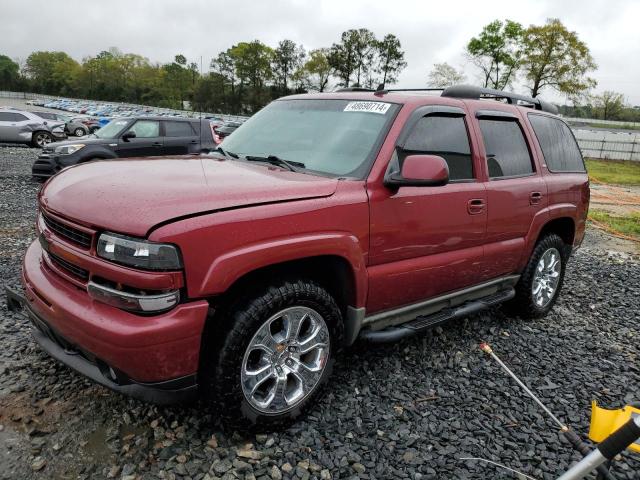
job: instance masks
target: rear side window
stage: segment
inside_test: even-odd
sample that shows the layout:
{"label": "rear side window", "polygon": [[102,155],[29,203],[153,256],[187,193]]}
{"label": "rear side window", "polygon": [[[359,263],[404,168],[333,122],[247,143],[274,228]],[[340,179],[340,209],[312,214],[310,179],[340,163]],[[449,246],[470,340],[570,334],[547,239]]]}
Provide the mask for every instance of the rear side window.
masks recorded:
{"label": "rear side window", "polygon": [[168,121],[164,122],[165,126],[165,136],[170,137],[176,137],[193,136],[194,134],[190,124],[187,122],[180,122]]}
{"label": "rear side window", "polygon": [[5,122],[12,121],[13,119],[12,114],[7,112],[0,112],[0,121],[7,121]]}
{"label": "rear side window", "polygon": [[11,114],[13,117],[13,121],[18,122],[24,121],[28,120],[28,117],[22,114],[18,113],[13,113]]}
{"label": "rear side window", "polygon": [[438,155],[445,159],[449,168],[449,175],[451,180],[469,180],[474,178],[471,153],[468,135],[463,117],[457,116],[430,115],[420,119],[415,126],[404,145],[405,153],[420,153]]}
{"label": "rear side window", "polygon": [[520,176],[532,174],[534,170],[530,153],[522,131],[517,122],[512,120],[480,119],[479,122],[484,142],[486,152],[489,177],[494,178]]}
{"label": "rear side window", "polygon": [[546,165],[551,172],[586,172],[582,156],[576,141],[568,126],[563,122],[555,118],[539,115],[533,115],[529,114],[528,117],[543,153]]}

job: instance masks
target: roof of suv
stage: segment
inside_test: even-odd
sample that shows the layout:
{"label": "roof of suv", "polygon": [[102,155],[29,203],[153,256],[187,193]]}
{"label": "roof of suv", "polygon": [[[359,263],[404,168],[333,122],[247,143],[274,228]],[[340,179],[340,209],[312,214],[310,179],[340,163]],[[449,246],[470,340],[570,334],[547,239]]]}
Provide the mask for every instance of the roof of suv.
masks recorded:
{"label": "roof of suv", "polygon": [[533,111],[557,114],[557,108],[553,105],[539,99],[502,91],[472,86],[459,85],[436,91],[430,89],[365,91],[356,89],[352,90],[346,89],[341,91],[294,95],[282,99],[325,99],[330,98],[348,100],[371,101],[381,101],[416,106],[432,104],[434,105],[463,106],[465,102],[482,102],[483,105],[490,100],[506,107],[516,108],[525,113]]}

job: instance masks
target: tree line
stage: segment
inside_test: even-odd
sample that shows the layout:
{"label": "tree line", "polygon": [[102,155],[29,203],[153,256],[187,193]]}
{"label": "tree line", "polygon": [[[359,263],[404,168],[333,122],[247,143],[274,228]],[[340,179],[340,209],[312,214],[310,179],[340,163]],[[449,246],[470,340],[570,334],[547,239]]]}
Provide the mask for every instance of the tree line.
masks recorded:
{"label": "tree line", "polygon": [[[153,63],[146,57],[112,48],[78,62],[65,52],[34,51],[22,64],[0,54],[0,90],[15,90],[108,101],[128,102],[181,109],[187,100],[194,109],[220,113],[252,114],[274,99],[291,93],[320,92],[350,86],[373,88],[380,84],[393,85],[407,64],[400,40],[392,33],[379,38],[367,28],[346,30],[332,46],[310,50],[286,38],[271,47],[258,40],[237,43],[211,59],[206,72],[202,72],[201,59],[189,59],[179,53],[170,64]],[[640,109],[629,108],[623,95],[609,91],[593,96],[597,82],[590,75],[597,67],[586,43],[557,19],[549,19],[545,24],[525,26],[510,20],[495,20],[470,39],[464,50],[464,56],[475,69],[476,76],[469,81],[463,71],[446,62],[433,65],[426,80],[426,86],[441,88],[460,83],[470,83],[501,90],[522,84],[534,98],[544,91],[554,90],[567,97],[572,105],[563,107],[569,114],[607,119],[640,121]]]}
{"label": "tree line", "polygon": [[400,40],[390,33],[379,39],[369,30],[362,28],[343,31],[340,40],[327,47],[307,51],[304,46],[286,38],[272,48],[258,40],[237,43],[214,57],[208,66],[208,72],[201,72],[201,59],[188,59],[179,53],[172,62],[164,64],[154,63],[140,55],[112,48],[78,62],[64,52],[38,51],[29,55],[21,66],[6,55],[0,55],[0,90],[28,91],[38,93],[99,100],[138,103],[164,107],[181,108],[188,100],[194,109],[231,114],[252,114],[274,99],[287,94],[312,91],[323,92],[330,88],[355,86],[372,88],[380,83],[393,84],[406,65]]}
{"label": "tree line", "polygon": [[[512,88],[516,82],[523,85],[534,99],[543,91],[553,90],[567,97],[571,105],[566,105],[561,108],[562,113],[570,116],[611,120],[640,121],[640,109],[630,107],[621,93],[608,91],[593,95],[592,91],[597,85],[596,80],[589,76],[597,67],[586,43],[580,39],[577,33],[569,30],[559,19],[551,18],[543,25],[531,25],[525,28],[520,23],[509,20],[496,20],[483,27],[480,33],[470,39],[465,48],[464,57],[475,67],[478,77],[476,83],[485,87],[501,90]],[[427,84],[432,87],[441,88],[467,82],[465,72],[445,62],[434,64],[427,77]]]}

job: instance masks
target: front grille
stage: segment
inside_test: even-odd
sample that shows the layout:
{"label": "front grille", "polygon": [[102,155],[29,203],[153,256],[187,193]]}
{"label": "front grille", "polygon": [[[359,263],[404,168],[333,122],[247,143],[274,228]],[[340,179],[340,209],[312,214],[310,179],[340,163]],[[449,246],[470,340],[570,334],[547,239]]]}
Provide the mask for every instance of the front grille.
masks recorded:
{"label": "front grille", "polygon": [[85,248],[90,248],[92,240],[92,235],[58,221],[51,217],[43,213],[43,219],[48,228],[60,236],[65,238],[73,243]]}
{"label": "front grille", "polygon": [[89,276],[89,272],[88,271],[69,262],[49,252],[49,256],[53,262],[59,267],[64,270],[70,273],[76,277],[82,280],[88,280]]}

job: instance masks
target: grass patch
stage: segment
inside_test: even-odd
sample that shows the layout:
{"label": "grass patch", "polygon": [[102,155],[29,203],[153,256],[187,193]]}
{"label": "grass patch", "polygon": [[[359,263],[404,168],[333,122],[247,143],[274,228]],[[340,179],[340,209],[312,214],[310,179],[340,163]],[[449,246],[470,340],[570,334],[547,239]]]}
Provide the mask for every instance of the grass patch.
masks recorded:
{"label": "grass patch", "polygon": [[640,125],[613,124],[599,123],[589,123],[588,126],[590,127],[608,129],[612,129],[610,128],[621,130],[631,130],[633,131],[640,130]]}
{"label": "grass patch", "polygon": [[615,231],[640,240],[640,213],[633,213],[623,216],[617,216],[598,210],[590,210],[589,217]]}
{"label": "grass patch", "polygon": [[613,184],[626,185],[640,185],[640,162],[634,161],[607,161],[591,159],[585,159],[585,161],[590,178],[596,181]]}

